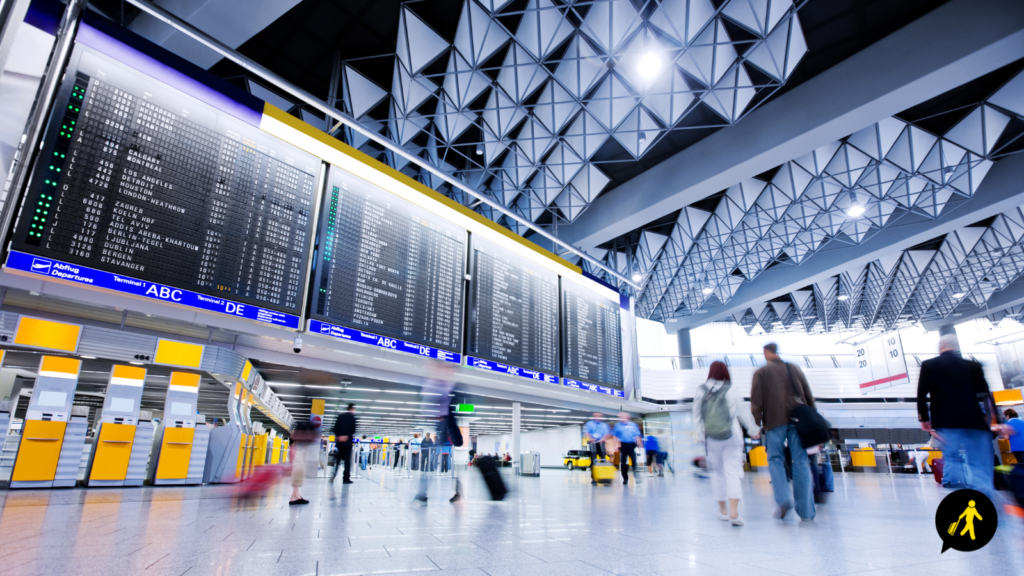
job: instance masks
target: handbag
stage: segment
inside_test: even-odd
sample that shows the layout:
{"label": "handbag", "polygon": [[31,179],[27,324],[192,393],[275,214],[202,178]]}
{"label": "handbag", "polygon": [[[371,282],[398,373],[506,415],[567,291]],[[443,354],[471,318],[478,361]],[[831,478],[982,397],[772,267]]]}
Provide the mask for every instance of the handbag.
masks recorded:
{"label": "handbag", "polygon": [[786,363],[787,371],[797,404],[790,412],[789,416],[795,427],[804,449],[826,443],[830,440],[829,430],[831,426],[814,408],[808,405],[802,400],[803,396],[793,377],[790,364]]}

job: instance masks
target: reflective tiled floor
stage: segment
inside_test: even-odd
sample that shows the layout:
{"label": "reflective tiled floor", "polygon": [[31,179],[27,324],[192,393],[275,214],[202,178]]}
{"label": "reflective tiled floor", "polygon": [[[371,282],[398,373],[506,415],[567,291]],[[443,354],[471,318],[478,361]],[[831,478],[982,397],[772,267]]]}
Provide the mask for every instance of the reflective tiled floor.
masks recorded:
{"label": "reflective tiled floor", "polygon": [[996,539],[981,551],[967,554],[951,550],[940,556],[941,542],[934,529],[934,510],[945,492],[929,477],[866,475],[836,476],[836,492],[811,523],[771,520],[772,500],[766,473],[745,478],[744,528],[718,521],[707,482],[683,473],[627,486],[591,487],[587,473],[544,469],[540,478],[507,478],[513,491],[504,503],[487,502],[484,487],[471,473],[463,502],[449,504],[450,481],[433,478],[428,505],[412,503],[417,481],[376,470],[349,486],[328,486],[325,479],[312,480],[303,491],[312,504],[301,508],[287,506],[289,488],[283,484],[255,502],[236,498],[231,487],[0,492],[0,574],[151,575],[332,575],[424,572],[464,576],[595,574],[833,575],[846,573],[918,575],[1024,575],[1024,521],[1002,514]]}

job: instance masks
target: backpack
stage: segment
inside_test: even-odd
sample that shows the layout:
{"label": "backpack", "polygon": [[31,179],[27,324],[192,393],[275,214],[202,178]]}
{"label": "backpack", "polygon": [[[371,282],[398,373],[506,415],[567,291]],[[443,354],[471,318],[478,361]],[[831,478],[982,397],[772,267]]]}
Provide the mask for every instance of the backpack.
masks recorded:
{"label": "backpack", "polygon": [[703,385],[706,391],[703,397],[701,408],[701,413],[706,437],[718,440],[726,440],[732,437],[732,418],[729,411],[726,395],[731,387],[731,382],[726,381],[718,390],[712,391],[707,385]]}
{"label": "backpack", "polygon": [[438,430],[439,444],[444,444],[450,441],[453,447],[462,447],[464,443],[464,439],[458,426],[454,414],[449,413],[439,425]]}

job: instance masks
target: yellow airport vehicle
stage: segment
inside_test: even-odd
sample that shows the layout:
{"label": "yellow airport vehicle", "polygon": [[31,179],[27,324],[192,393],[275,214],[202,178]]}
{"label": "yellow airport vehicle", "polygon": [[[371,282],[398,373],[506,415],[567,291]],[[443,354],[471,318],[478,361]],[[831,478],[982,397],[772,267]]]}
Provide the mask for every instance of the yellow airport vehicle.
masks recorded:
{"label": "yellow airport vehicle", "polygon": [[563,458],[564,466],[570,470],[577,469],[588,469],[591,465],[591,459],[589,450],[570,450]]}

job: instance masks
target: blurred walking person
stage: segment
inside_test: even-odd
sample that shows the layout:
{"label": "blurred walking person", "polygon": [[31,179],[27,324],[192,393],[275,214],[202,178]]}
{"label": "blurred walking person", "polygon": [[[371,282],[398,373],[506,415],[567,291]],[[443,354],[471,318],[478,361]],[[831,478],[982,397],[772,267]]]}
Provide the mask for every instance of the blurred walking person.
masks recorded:
{"label": "blurred walking person", "polygon": [[643,441],[638,427],[635,423],[631,421],[628,412],[619,412],[619,422],[616,423],[612,431],[612,435],[622,443],[619,449],[620,461],[620,467],[624,485],[628,485],[629,478],[628,473],[629,463],[632,464],[634,478],[638,484],[641,480],[637,472],[636,450],[638,442]]}
{"label": "blurred walking person", "polygon": [[[763,350],[767,363],[754,373],[751,394],[751,411],[756,425],[765,430],[770,474],[775,501],[778,507],[772,517],[783,519],[790,508],[795,507],[797,513],[803,521],[813,521],[815,514],[809,459],[795,427],[790,418],[790,414],[798,402],[814,408],[815,401],[805,377],[800,368],[785,362],[779,357],[777,343],[768,343]],[[786,450],[787,446],[792,459],[792,491],[786,473]]]}
{"label": "blurred walking person", "polygon": [[939,356],[922,362],[919,379],[917,403],[921,428],[938,438],[943,445],[943,458],[945,467],[956,461],[963,462],[964,481],[967,487],[982,492],[994,500],[994,454],[992,430],[994,426],[1002,429],[998,422],[999,417],[980,363],[960,357],[958,338],[954,333],[939,337]]}
{"label": "blurred walking person", "polygon": [[656,436],[649,434],[644,438],[643,444],[646,456],[646,465],[648,469],[648,475],[653,477],[656,467],[658,470],[658,477],[664,476],[659,456],[659,444]]}
{"label": "blurred walking person", "polygon": [[754,439],[759,439],[759,431],[750,411],[743,406],[742,394],[732,385],[728,369],[723,362],[716,361],[711,364],[707,382],[697,388],[693,401],[693,412],[699,441],[706,442],[707,460],[711,473],[712,494],[719,505],[719,520],[730,521],[733,526],[742,526],[745,522],[740,518],[738,507],[742,498],[741,483],[743,476],[743,429]]}
{"label": "blurred walking person", "polygon": [[[610,430],[608,425],[602,421],[603,414],[598,412],[594,412],[591,419],[584,426],[583,430],[585,439],[589,448],[592,466],[596,464],[599,457],[603,460],[607,460],[607,454],[605,450],[604,441],[610,436]],[[592,477],[592,485],[597,485],[598,481]]]}
{"label": "blurred walking person", "polygon": [[344,461],[343,474],[343,484],[351,484],[351,472],[353,439],[356,429],[355,404],[349,403],[346,411],[338,415],[333,430],[338,448],[338,457],[329,480],[332,484],[336,478],[339,465]]}

